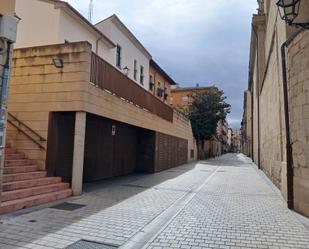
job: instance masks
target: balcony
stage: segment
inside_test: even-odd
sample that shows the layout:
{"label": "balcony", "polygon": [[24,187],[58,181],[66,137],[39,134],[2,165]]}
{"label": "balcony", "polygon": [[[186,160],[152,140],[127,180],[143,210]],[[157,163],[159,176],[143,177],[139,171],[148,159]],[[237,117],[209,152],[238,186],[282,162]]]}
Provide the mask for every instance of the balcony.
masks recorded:
{"label": "balcony", "polygon": [[94,53],[92,53],[91,64],[91,70],[90,81],[102,90],[106,90],[127,101],[141,108],[146,110],[155,115],[161,118],[170,122],[173,122],[173,109],[158,99],[154,96],[148,91],[138,85],[133,81],[100,57]]}

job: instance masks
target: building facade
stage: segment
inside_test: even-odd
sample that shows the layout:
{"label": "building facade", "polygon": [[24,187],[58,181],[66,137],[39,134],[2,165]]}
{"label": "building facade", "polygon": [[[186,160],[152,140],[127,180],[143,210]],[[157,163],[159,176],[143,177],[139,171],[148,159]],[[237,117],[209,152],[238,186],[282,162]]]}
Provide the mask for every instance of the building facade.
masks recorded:
{"label": "building facade", "polygon": [[[20,11],[23,22],[12,64],[12,73],[8,107],[9,113],[8,123],[6,165],[0,186],[4,193],[0,197],[0,213],[7,212],[63,198],[71,194],[78,195],[82,193],[83,183],[95,181],[136,172],[158,172],[196,159],[196,149],[189,120],[175,111],[168,105],[149,92],[149,77],[148,72],[150,56],[137,45],[132,36],[119,39],[111,34],[103,35],[103,28],[93,26],[68,4],[61,1],[29,0],[32,11],[28,12],[29,5],[24,5],[24,1],[17,1],[16,12]],[[133,55],[120,54],[120,58],[132,56],[130,62],[143,54],[145,62],[145,85],[141,84],[117,66],[119,44],[123,49],[135,45]],[[51,17],[56,24],[56,30],[48,30],[54,38],[38,40],[24,37],[29,29],[34,17],[29,15],[34,9],[42,10],[41,18],[46,18],[51,11]],[[73,22],[71,28],[67,30],[65,39],[58,34],[64,34],[58,30],[68,22]],[[62,14],[67,18],[66,22],[61,21]],[[121,29],[122,33],[129,32]],[[96,41],[92,39],[95,34]]]}
{"label": "building facade", "polygon": [[158,98],[162,101],[169,105],[171,105],[171,91],[172,87],[176,86],[176,82],[153,60],[151,60],[150,63],[149,87],[149,91]]}
{"label": "building facade", "polygon": [[[308,151],[308,118],[308,99],[306,88],[309,84],[308,69],[308,56],[309,46],[308,31],[289,26],[281,19],[275,1],[258,1],[259,6],[258,14],[253,15],[249,70],[249,77],[248,88],[245,93],[244,104],[244,111],[242,131],[242,144],[243,152],[251,157],[268,176],[280,190],[290,207],[303,214],[309,216],[309,173],[308,168],[309,162]],[[309,1],[301,1],[299,19],[309,20]],[[287,76],[288,99],[284,98],[284,80],[283,75]],[[292,153],[287,151],[287,135],[291,137]],[[284,108],[288,104],[289,119]],[[286,121],[290,127],[286,130]],[[287,64],[284,68],[283,60]]]}
{"label": "building facade", "polygon": [[152,57],[142,44],[122,22],[115,14],[95,24],[95,27],[103,33],[116,45],[114,58],[117,60],[111,65],[116,65],[116,68],[122,71],[125,69],[127,70],[126,75],[135,82],[147,90],[149,89],[149,71],[150,61]]}
{"label": "building facade", "polygon": [[15,48],[21,48],[66,43],[84,41],[88,41],[92,46],[92,51],[113,65],[116,65],[116,44],[115,44],[71,6],[67,2],[51,0],[16,0],[15,11],[21,19],[19,26]]}
{"label": "building facade", "polygon": [[201,93],[206,92],[210,89],[212,89],[215,87],[202,87],[198,84],[194,87],[181,87],[178,85],[174,85],[171,90],[171,105],[175,108],[179,107],[184,108],[188,108],[192,103],[192,95]]}

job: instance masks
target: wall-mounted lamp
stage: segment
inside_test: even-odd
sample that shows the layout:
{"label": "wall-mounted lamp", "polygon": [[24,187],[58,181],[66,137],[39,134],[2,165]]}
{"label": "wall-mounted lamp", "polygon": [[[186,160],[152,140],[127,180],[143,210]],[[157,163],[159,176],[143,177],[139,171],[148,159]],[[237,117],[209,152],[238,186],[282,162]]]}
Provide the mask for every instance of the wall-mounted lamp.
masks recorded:
{"label": "wall-mounted lamp", "polygon": [[283,20],[290,25],[293,25],[304,28],[305,29],[309,29],[309,22],[301,23],[296,23],[294,22],[297,17],[298,17],[299,13],[300,6],[301,0],[279,0],[276,4],[278,7],[281,18]]}
{"label": "wall-mounted lamp", "polygon": [[53,63],[56,68],[63,68],[64,66],[63,59],[62,59],[58,57],[54,57],[53,59]]}
{"label": "wall-mounted lamp", "polygon": [[123,72],[127,77],[129,74],[130,70],[127,66],[123,68]]}

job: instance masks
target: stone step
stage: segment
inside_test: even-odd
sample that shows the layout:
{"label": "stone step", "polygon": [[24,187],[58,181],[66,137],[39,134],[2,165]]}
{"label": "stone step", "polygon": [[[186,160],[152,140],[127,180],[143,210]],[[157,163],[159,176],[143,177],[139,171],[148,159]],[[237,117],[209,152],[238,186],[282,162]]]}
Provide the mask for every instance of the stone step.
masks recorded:
{"label": "stone step", "polygon": [[11,212],[22,209],[37,205],[45,204],[46,203],[61,199],[68,197],[72,195],[72,191],[71,189],[68,189],[64,190],[50,193],[33,196],[21,199],[14,200],[1,203],[0,206],[0,212],[1,214]]}
{"label": "stone step", "polygon": [[6,147],[5,150],[5,154],[17,153],[16,152],[18,151],[15,149],[10,147]]}
{"label": "stone step", "polygon": [[38,171],[40,170],[39,166],[33,165],[27,165],[23,166],[17,166],[13,167],[15,166],[5,167],[4,170],[4,174],[15,174],[20,173],[33,172]]}
{"label": "stone step", "polygon": [[27,197],[39,195],[54,192],[60,191],[64,190],[69,189],[69,183],[57,183],[55,184],[45,185],[41,186],[24,189],[17,190],[5,192],[3,192],[1,198],[2,202],[10,201],[23,198],[27,198]]}
{"label": "stone step", "polygon": [[4,166],[5,165],[7,167],[14,166],[12,167],[21,166],[28,165],[32,163],[31,160],[27,159],[12,159],[8,160],[5,160]]}
{"label": "stone step", "polygon": [[61,182],[61,177],[46,177],[42,178],[34,179],[30,180],[20,181],[5,183],[3,185],[3,192],[15,190],[20,189],[24,189],[39,186],[53,184]]}
{"label": "stone step", "polygon": [[3,182],[6,183],[10,182],[21,181],[33,179],[46,177],[47,173],[46,171],[36,171],[34,172],[21,173],[13,174],[4,174],[3,177]]}
{"label": "stone step", "polygon": [[8,154],[9,153],[5,154],[5,160],[18,160],[25,159],[25,155],[22,153],[10,153]]}

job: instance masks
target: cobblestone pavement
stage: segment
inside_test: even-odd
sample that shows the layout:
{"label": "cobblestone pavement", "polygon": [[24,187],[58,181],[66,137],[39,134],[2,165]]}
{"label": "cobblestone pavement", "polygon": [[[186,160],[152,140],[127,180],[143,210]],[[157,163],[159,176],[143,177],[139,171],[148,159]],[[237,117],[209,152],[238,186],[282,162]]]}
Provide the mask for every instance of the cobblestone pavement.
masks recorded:
{"label": "cobblestone pavement", "polygon": [[190,202],[152,241],[147,248],[151,249],[160,248],[189,248],[193,249],[204,248],[269,248],[273,249],[298,248],[309,248],[309,233],[299,221],[295,218],[294,214],[287,209],[285,204],[278,194],[256,171],[248,159],[241,155],[227,155],[220,158],[218,161],[220,168],[208,183],[196,195]]}
{"label": "cobblestone pavement", "polygon": [[242,155],[229,154],[214,160],[184,165],[176,168],[152,175],[135,175],[109,180],[99,184],[87,186],[86,191],[81,197],[68,199],[67,202],[86,205],[84,207],[71,211],[59,210],[46,206],[31,210],[27,213],[19,212],[12,215],[0,217],[0,248],[63,248],[81,239],[117,245],[126,248],[251,248],[309,248],[309,233],[293,214],[287,209],[284,202],[272,187],[256,170],[252,163]]}

